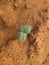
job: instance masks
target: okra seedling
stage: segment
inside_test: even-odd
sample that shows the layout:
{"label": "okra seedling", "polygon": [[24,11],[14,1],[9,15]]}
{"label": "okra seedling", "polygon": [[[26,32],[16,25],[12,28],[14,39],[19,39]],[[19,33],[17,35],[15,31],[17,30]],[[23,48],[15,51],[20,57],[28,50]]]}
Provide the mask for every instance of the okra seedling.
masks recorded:
{"label": "okra seedling", "polygon": [[19,42],[24,42],[26,40],[27,36],[31,31],[31,26],[27,25],[23,26],[22,26],[19,33],[18,34],[18,38]]}

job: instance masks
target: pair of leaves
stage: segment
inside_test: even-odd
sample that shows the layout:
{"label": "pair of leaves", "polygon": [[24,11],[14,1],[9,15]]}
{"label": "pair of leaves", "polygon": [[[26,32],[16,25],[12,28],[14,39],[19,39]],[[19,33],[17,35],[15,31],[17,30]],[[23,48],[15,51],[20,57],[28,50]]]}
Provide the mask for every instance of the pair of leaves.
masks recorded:
{"label": "pair of leaves", "polygon": [[19,33],[18,34],[18,38],[19,42],[24,42],[26,40],[27,36],[31,31],[31,26],[27,25],[23,26],[22,26]]}

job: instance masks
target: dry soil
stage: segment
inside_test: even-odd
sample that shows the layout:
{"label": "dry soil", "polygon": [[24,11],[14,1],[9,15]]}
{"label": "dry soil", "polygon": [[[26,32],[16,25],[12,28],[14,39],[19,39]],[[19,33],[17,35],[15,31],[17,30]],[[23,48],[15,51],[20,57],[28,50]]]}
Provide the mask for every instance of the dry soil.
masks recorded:
{"label": "dry soil", "polygon": [[[49,0],[0,0],[0,65],[49,65]],[[32,26],[32,30],[31,32],[27,37],[26,41],[24,43],[20,43],[17,39],[18,32],[20,31],[20,27],[24,25],[25,25],[27,24]]]}

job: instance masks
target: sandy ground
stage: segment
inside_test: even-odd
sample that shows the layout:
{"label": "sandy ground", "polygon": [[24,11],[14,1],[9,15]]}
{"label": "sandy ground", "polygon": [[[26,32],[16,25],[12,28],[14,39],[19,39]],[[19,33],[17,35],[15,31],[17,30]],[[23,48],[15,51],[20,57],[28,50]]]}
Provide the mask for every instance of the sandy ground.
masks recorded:
{"label": "sandy ground", "polygon": [[[0,0],[0,65],[49,65],[49,0]],[[17,39],[17,35],[19,31],[21,26],[26,24],[27,24],[28,24],[32,26],[32,30],[30,34],[28,35],[27,40],[23,43],[19,43],[19,41]]]}

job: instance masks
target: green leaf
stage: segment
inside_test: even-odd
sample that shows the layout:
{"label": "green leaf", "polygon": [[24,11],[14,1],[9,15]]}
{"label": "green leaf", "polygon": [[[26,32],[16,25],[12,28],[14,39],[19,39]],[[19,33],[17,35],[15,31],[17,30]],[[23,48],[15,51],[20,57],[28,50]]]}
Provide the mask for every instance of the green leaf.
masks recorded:
{"label": "green leaf", "polygon": [[24,42],[26,40],[26,36],[27,36],[25,33],[21,32],[18,33],[18,38],[19,42]]}
{"label": "green leaf", "polygon": [[29,34],[31,31],[31,26],[29,25],[24,25],[26,26],[22,26],[20,30],[22,31],[20,32],[23,32],[27,34]]}

